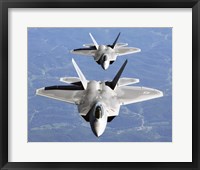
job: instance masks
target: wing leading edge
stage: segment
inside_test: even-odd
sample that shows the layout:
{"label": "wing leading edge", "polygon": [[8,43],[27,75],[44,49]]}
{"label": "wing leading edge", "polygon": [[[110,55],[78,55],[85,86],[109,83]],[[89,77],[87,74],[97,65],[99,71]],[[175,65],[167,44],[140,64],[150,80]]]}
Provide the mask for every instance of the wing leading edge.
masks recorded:
{"label": "wing leading edge", "polygon": [[45,88],[41,88],[36,90],[36,94],[42,96],[50,98],[57,100],[66,102],[70,103],[75,104],[79,103],[80,100],[84,90],[65,90],[57,89],[45,90]]}
{"label": "wing leading edge", "polygon": [[92,56],[94,56],[96,51],[96,49],[86,48],[82,48],[78,49],[75,49],[70,51],[71,53],[79,55]]}

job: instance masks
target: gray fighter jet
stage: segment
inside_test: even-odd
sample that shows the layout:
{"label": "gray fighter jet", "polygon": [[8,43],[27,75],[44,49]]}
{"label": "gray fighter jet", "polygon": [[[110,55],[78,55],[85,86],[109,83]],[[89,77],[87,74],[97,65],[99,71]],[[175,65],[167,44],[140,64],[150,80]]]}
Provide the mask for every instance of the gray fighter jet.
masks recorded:
{"label": "gray fighter jet", "polygon": [[125,43],[117,43],[120,33],[118,35],[112,45],[98,45],[91,33],[89,33],[90,36],[93,42],[93,44],[84,44],[83,46],[87,48],[81,48],[72,50],[71,53],[76,54],[91,56],[93,56],[95,61],[99,64],[101,65],[104,70],[108,69],[109,65],[113,63],[117,58],[119,56],[135,53],[142,51],[138,48],[132,47],[125,47],[129,44]]}
{"label": "gray fighter jet", "polygon": [[36,90],[36,94],[69,103],[75,104],[78,106],[78,110],[81,116],[88,122],[90,122],[91,128],[94,134],[98,137],[103,134],[106,127],[107,123],[112,121],[114,117],[118,116],[119,112],[120,106],[129,104],[148,100],[164,96],[162,92],[158,90],[150,88],[133,86],[129,86],[127,85],[138,83],[139,81],[138,79],[130,78],[120,78],[121,75],[127,63],[127,59],[124,63],[112,81],[97,81],[93,80],[91,81],[87,80],[83,74],[74,60],[72,58],[72,62],[79,77],[65,77],[60,79],[60,81],[70,84],[68,85],[59,85],[41,88]]}

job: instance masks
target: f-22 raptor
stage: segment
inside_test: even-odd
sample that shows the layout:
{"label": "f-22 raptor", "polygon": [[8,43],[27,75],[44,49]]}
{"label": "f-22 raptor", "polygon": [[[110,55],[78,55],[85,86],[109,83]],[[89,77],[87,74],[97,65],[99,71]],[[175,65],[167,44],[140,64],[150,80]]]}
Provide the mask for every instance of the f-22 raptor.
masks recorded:
{"label": "f-22 raptor", "polygon": [[139,81],[138,79],[130,78],[120,78],[121,75],[127,63],[127,59],[124,63],[112,81],[97,81],[93,80],[91,81],[87,80],[74,60],[72,58],[72,62],[79,77],[65,77],[60,79],[61,81],[70,84],[68,85],[60,85],[52,86],[41,88],[36,90],[36,94],[39,95],[58,100],[78,105],[78,111],[83,118],[88,122],[90,122],[91,128],[94,134],[98,137],[104,133],[108,121],[109,123],[119,114],[120,106],[152,99],[161,97],[164,95],[161,91],[151,88],[132,86],[127,85],[138,83]]}
{"label": "f-22 raptor", "polygon": [[105,70],[108,69],[109,65],[113,63],[117,58],[119,56],[135,53],[140,52],[141,50],[141,49],[133,47],[125,47],[129,44],[125,43],[117,43],[120,33],[118,35],[112,45],[98,45],[98,44],[90,32],[89,34],[93,42],[93,44],[86,44],[82,45],[86,48],[80,48],[72,50],[71,53],[76,54],[84,55],[89,56],[93,56],[95,61]]}

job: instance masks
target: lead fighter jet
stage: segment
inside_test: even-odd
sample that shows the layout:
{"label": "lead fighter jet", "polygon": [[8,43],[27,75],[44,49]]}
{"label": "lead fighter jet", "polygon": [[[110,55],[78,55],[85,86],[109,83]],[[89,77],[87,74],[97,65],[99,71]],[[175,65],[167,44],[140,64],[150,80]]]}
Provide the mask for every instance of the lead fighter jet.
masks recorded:
{"label": "lead fighter jet", "polygon": [[120,78],[121,75],[127,63],[127,59],[124,63],[112,81],[97,81],[93,80],[91,81],[87,80],[83,74],[74,60],[72,58],[72,62],[79,77],[65,77],[60,79],[61,81],[70,84],[68,85],[59,85],[41,88],[36,90],[36,94],[69,103],[75,104],[78,106],[78,110],[81,116],[88,122],[90,122],[91,128],[94,134],[98,137],[103,134],[104,131],[108,122],[112,121],[114,117],[118,116],[119,112],[120,106],[152,99],[164,96],[162,92],[158,90],[144,87],[128,86],[127,85],[138,83],[139,81],[138,79],[130,78]]}
{"label": "lead fighter jet", "polygon": [[86,44],[82,45],[86,48],[80,48],[72,50],[71,53],[76,54],[91,56],[93,56],[95,61],[99,64],[101,65],[104,70],[108,69],[109,65],[113,63],[117,58],[119,56],[135,53],[142,51],[138,48],[132,47],[125,47],[129,44],[125,43],[117,43],[120,33],[118,35],[112,45],[98,45],[98,44],[90,32],[89,34],[93,42],[93,44]]}

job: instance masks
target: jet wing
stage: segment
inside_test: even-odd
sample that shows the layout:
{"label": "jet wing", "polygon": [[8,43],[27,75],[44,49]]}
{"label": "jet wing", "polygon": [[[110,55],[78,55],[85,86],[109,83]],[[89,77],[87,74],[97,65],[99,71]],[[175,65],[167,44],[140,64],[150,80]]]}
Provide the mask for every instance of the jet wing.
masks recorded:
{"label": "jet wing", "polygon": [[140,52],[141,50],[142,49],[131,47],[118,47],[120,48],[115,48],[115,52],[119,55],[118,56],[130,54]]}
{"label": "jet wing", "polygon": [[80,55],[93,56],[95,55],[96,50],[97,49],[93,47],[91,48],[81,48],[72,50],[71,53]]}
{"label": "jet wing", "polygon": [[163,93],[160,91],[155,89],[143,87],[129,86],[121,86],[116,89],[116,92],[119,100],[122,105],[125,105],[138,102],[144,101],[156,98],[158,98],[163,96]]}
{"label": "jet wing", "polygon": [[39,88],[41,89],[37,89],[36,92],[37,95],[43,96],[57,100],[58,100],[70,103],[75,104],[79,103],[81,99],[82,94],[83,96],[83,91],[85,90],[55,90],[51,89],[49,90],[45,90],[45,88]]}

